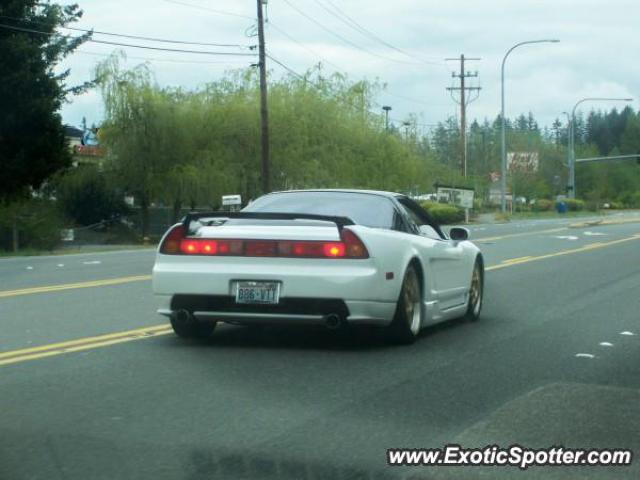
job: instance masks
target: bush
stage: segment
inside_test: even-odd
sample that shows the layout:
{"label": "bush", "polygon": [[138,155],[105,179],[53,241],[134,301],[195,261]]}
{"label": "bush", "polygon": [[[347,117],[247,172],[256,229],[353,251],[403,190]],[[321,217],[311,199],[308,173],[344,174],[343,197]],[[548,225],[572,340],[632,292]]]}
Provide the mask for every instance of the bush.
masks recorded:
{"label": "bush", "polygon": [[598,207],[598,202],[594,201],[590,201],[586,202],[586,209],[589,211],[593,212],[597,212],[599,208]]}
{"label": "bush", "polygon": [[91,225],[106,220],[116,218],[128,212],[128,208],[123,199],[122,195],[118,195],[114,190],[110,189],[103,173],[99,172],[96,168],[88,166],[78,168],[67,173],[58,179],[56,186],[56,196],[61,210],[64,215],[79,225]]}
{"label": "bush", "polygon": [[585,202],[581,200],[577,199],[572,199],[568,198],[564,200],[564,201],[567,206],[568,211],[580,211],[585,209]]}
{"label": "bush", "polygon": [[533,205],[532,207],[534,212],[552,211],[554,207],[554,203],[550,200],[546,199],[537,199]]}
{"label": "bush", "polygon": [[20,249],[29,248],[51,251],[61,243],[61,229],[63,225],[63,221],[56,207],[52,202],[38,199],[33,199],[14,204],[0,208],[0,248],[8,251],[13,249],[13,228],[14,218],[17,218],[18,244]]}
{"label": "bush", "polygon": [[453,224],[463,222],[465,217],[464,209],[453,205],[436,203],[434,202],[423,202],[421,205],[432,217],[436,222],[442,225],[445,224]]}
{"label": "bush", "polygon": [[621,197],[622,203],[623,203],[625,208],[640,208],[640,192],[628,192]]}

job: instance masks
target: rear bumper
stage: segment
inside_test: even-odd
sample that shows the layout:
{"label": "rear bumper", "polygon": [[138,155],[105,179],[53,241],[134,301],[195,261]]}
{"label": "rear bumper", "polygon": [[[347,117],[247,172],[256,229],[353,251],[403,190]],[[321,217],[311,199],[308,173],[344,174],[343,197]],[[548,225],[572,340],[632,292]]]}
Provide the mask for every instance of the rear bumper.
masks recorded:
{"label": "rear bumper", "polygon": [[[165,316],[170,316],[172,312],[182,309],[192,312],[197,319],[204,320],[211,320],[242,324],[288,324],[311,325],[324,325],[329,314],[336,314],[349,323],[384,326],[390,323],[394,315],[397,304],[393,302],[359,301],[346,301],[331,299],[282,299],[283,303],[276,308],[269,306],[236,306],[231,304],[233,298],[227,297],[222,303],[213,297],[205,296],[181,295],[157,295],[158,313]],[[308,305],[308,308],[295,308],[295,302],[301,306]]]}
{"label": "rear bumper", "polygon": [[[322,323],[326,315],[336,313],[349,322],[385,325],[391,321],[394,315],[399,286],[397,282],[387,280],[384,273],[378,270],[373,259],[361,260],[337,260],[263,259],[218,258],[206,261],[188,257],[159,255],[153,270],[153,289],[158,301],[159,313],[167,315],[178,309],[187,309],[200,318],[216,319],[236,323]],[[235,304],[234,283],[241,280],[266,281],[276,281],[281,283],[279,305],[248,306]]]}

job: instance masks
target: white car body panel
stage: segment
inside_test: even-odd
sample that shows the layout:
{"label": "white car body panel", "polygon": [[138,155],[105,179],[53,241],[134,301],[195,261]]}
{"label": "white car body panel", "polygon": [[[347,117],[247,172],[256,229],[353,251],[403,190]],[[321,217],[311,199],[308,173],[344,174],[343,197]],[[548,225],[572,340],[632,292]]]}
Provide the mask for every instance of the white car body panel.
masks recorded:
{"label": "white car body panel", "polygon": [[[406,269],[411,262],[418,262],[422,275],[424,312],[423,325],[460,316],[465,313],[472,272],[479,250],[474,244],[468,241],[437,240],[426,236],[379,228],[355,225],[346,227],[359,237],[369,252],[368,259],[345,259],[179,255],[169,255],[158,252],[153,270],[153,289],[158,301],[158,313],[169,316],[173,310],[172,301],[173,295],[204,296],[216,295],[233,298],[235,281],[280,281],[280,299],[338,299],[343,301],[348,310],[347,322],[387,325],[392,321]],[[338,241],[340,237],[338,227],[321,222],[316,225],[268,226],[270,225],[226,225],[201,227],[193,237],[225,239],[257,239]],[[264,314],[247,315],[245,320],[241,314],[226,316],[225,320],[241,323],[259,321],[278,322],[278,315]],[[323,317],[298,315],[296,321],[321,322]],[[214,314],[195,311],[196,316],[216,318]]]}

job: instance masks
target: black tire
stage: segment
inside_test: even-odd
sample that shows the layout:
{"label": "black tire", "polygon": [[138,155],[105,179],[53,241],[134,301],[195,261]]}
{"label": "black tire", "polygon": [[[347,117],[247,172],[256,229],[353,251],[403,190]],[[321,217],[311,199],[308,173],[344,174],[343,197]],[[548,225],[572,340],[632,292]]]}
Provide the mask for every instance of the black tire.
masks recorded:
{"label": "black tire", "polygon": [[481,259],[477,258],[474,265],[474,269],[473,269],[468,301],[467,310],[464,316],[465,320],[473,322],[478,320],[480,317],[483,301],[484,287],[484,267]]}
{"label": "black tire", "polygon": [[211,338],[217,324],[216,322],[208,321],[205,322],[194,319],[188,322],[180,321],[173,315],[171,317],[171,324],[174,331],[180,338],[201,339]]}
{"label": "black tire", "polygon": [[422,316],[422,286],[415,265],[409,265],[405,273],[394,317],[391,323],[388,327],[388,338],[392,343],[399,344],[409,344],[414,343],[420,331]]}

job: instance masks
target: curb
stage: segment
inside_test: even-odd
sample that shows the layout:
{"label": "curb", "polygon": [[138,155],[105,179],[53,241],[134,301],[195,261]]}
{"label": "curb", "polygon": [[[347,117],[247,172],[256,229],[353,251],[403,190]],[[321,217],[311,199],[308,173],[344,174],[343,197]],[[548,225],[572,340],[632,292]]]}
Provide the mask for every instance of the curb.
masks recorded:
{"label": "curb", "polygon": [[571,224],[570,223],[569,228],[582,228],[596,226],[619,225],[623,224],[636,223],[640,223],[640,218],[630,218],[632,219],[610,220],[600,220],[583,222]]}

